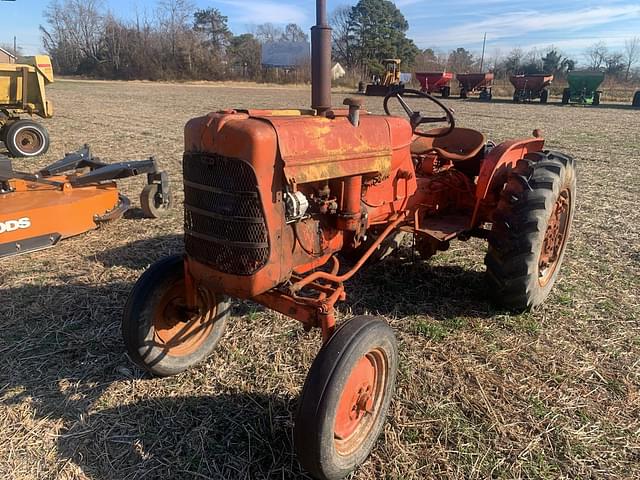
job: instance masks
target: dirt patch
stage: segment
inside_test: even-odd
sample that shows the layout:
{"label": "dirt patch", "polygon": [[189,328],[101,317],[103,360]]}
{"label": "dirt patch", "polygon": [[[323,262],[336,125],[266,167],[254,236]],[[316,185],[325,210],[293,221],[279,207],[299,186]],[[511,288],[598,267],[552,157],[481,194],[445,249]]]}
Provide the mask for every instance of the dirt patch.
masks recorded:
{"label": "dirt patch", "polygon": [[[306,334],[295,322],[250,303],[236,303],[229,331],[214,356],[193,370],[169,380],[149,379],[126,359],[119,329],[121,312],[133,282],[151,262],[182,249],[181,174],[182,130],[188,118],[226,107],[307,107],[308,89],[108,82],[59,82],[48,91],[56,107],[56,117],[46,122],[53,140],[49,155],[34,162],[16,161],[18,167],[34,169],[87,142],[104,160],[115,161],[156,155],[176,186],[176,206],[169,217],[154,221],[133,216],[60,244],[58,248],[0,262],[0,478],[81,478],[301,478],[290,440],[296,403],[304,377],[321,341],[317,332]],[[578,211],[561,278],[547,304],[536,312],[512,317],[496,310],[486,301],[482,242],[459,243],[430,262],[422,262],[409,249],[365,270],[348,284],[348,301],[340,306],[340,319],[362,313],[382,314],[396,330],[402,351],[398,388],[384,432],[371,457],[351,478],[454,478],[631,478],[637,475],[640,458],[640,226],[638,167],[639,112],[622,106],[587,108],[450,100],[461,125],[480,129],[495,141],[527,135],[541,127],[551,147],[576,156],[579,172]],[[122,191],[136,203],[143,179],[121,181]],[[381,98],[366,98],[367,108],[381,112]],[[341,105],[343,95],[335,95],[334,105]]]}

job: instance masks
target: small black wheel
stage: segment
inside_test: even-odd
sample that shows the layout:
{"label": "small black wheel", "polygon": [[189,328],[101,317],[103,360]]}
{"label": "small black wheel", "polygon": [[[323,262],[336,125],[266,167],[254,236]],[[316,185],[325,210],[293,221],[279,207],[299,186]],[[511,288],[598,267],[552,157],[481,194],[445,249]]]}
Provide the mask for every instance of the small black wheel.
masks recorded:
{"label": "small black wheel", "polygon": [[635,92],[632,103],[632,106],[636,107],[640,107],[640,91],[636,91],[638,92]]}
{"label": "small black wheel", "polygon": [[9,125],[6,129],[6,137],[4,140],[5,145],[10,154],[15,157],[33,157],[44,154],[48,151],[50,143],[48,131],[44,126],[30,120],[17,120]]}
{"label": "small black wheel", "polygon": [[468,94],[466,89],[465,88],[461,88],[460,91],[460,98],[462,99],[466,99],[468,98]]}
{"label": "small black wheel", "polygon": [[576,177],[575,162],[571,157],[555,152],[539,152],[526,155],[525,159],[519,161],[509,176],[502,192],[494,215],[485,262],[487,269],[490,290],[501,305],[517,310],[523,310],[540,305],[548,296],[557,278],[563,259],[574,215],[576,198]]}
{"label": "small black wheel", "polygon": [[159,186],[156,184],[149,184],[144,187],[140,196],[140,205],[146,218],[159,218],[167,213],[172,204],[172,197],[170,192],[163,192],[162,197],[159,193]]}
{"label": "small black wheel", "polygon": [[176,255],[158,261],[146,270],[136,283],[125,306],[122,322],[122,335],[129,356],[137,365],[155,375],[163,377],[177,374],[200,362],[210,355],[219,342],[225,330],[227,320],[230,315],[230,304],[227,298],[211,291],[203,286],[197,286],[196,308],[190,309],[186,306],[184,276],[184,264],[182,256]]}
{"label": "small black wheel", "polygon": [[599,106],[600,104],[601,96],[601,92],[597,91],[594,94],[593,101],[593,105],[595,106]]}
{"label": "small black wheel", "polygon": [[563,90],[562,103],[563,104],[567,104],[570,102],[571,92],[569,88]]}
{"label": "small black wheel", "polygon": [[549,94],[548,90],[542,90],[540,97],[540,101],[542,104],[546,104],[548,101],[548,96]]}
{"label": "small black wheel", "polygon": [[441,97],[445,99],[450,97],[450,87],[448,86],[444,86],[441,93]]}
{"label": "small black wheel", "polygon": [[326,480],[342,479],[368,457],[383,427],[393,394],[398,361],[397,345],[394,332],[382,319],[369,316],[359,316],[343,324],[322,348],[311,366],[300,398],[294,431],[294,442],[299,461],[304,469],[317,479]]}

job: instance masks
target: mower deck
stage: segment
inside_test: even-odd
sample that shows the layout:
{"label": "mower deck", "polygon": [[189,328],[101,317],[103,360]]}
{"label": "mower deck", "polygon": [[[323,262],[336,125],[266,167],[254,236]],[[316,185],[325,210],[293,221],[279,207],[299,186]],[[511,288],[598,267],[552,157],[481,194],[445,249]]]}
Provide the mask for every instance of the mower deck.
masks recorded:
{"label": "mower deck", "polygon": [[26,253],[54,246],[62,239],[72,237],[96,228],[101,222],[118,219],[129,209],[130,201],[119,193],[115,179],[147,173],[148,187],[157,189],[156,199],[160,205],[154,205],[154,211],[158,211],[166,199],[168,205],[169,192],[166,175],[158,170],[154,159],[114,164],[104,164],[92,156],[86,147],[47,167],[36,174],[15,172],[7,158],[0,158],[0,258]]}

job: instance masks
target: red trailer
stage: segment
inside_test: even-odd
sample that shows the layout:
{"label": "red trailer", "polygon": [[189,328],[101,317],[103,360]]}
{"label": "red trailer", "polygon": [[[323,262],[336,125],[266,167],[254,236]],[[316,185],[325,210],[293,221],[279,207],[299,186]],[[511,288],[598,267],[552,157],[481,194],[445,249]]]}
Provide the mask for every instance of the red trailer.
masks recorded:
{"label": "red trailer", "polygon": [[421,86],[421,91],[431,94],[435,92],[439,92],[442,98],[448,98],[450,95],[450,88],[449,84],[453,77],[453,73],[447,72],[416,72],[415,75]]}
{"label": "red trailer", "polygon": [[457,74],[456,77],[459,83],[460,89],[460,98],[466,99],[470,93],[479,93],[479,99],[490,101],[492,98],[492,94],[491,90],[494,77],[494,73],[467,73],[465,74]]}
{"label": "red trailer", "polygon": [[515,88],[513,98],[514,103],[525,102],[530,102],[535,99],[539,98],[541,103],[547,103],[549,93],[546,87],[552,82],[554,76],[549,74],[526,74],[522,75],[514,75],[510,77],[510,81]]}

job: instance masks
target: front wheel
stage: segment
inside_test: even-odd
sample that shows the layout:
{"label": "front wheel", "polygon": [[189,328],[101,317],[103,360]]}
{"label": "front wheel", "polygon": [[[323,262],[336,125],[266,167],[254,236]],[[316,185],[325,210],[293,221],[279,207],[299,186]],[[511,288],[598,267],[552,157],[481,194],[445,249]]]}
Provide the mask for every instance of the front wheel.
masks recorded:
{"label": "front wheel", "polygon": [[316,478],[323,480],[335,480],[343,478],[352,471],[368,457],[383,427],[393,394],[398,361],[397,343],[393,331],[382,319],[369,316],[358,316],[342,325],[322,348],[312,365],[303,388],[295,424],[294,439],[298,458],[303,468]]}
{"label": "front wheel", "polygon": [[145,217],[156,219],[166,214],[171,207],[172,203],[172,197],[170,191],[164,192],[161,196],[158,184],[148,184],[143,189],[140,196],[140,203]]}
{"label": "front wheel", "polygon": [[185,299],[184,264],[182,256],[176,255],[164,259],[152,265],[140,278],[135,285],[126,304],[122,321],[122,333],[128,354],[133,362],[154,375],[163,377],[177,374],[202,361],[212,353],[223,335],[230,312],[230,303],[226,298],[202,286],[197,287],[196,308],[188,308]]}
{"label": "front wheel", "polygon": [[518,163],[509,176],[494,214],[492,230],[489,236],[489,247],[485,258],[490,290],[494,293],[496,301],[504,306],[518,310],[523,310],[540,305],[548,296],[557,278],[563,258],[574,215],[576,198],[576,177],[575,162],[571,157],[555,152],[536,152],[528,155]]}

